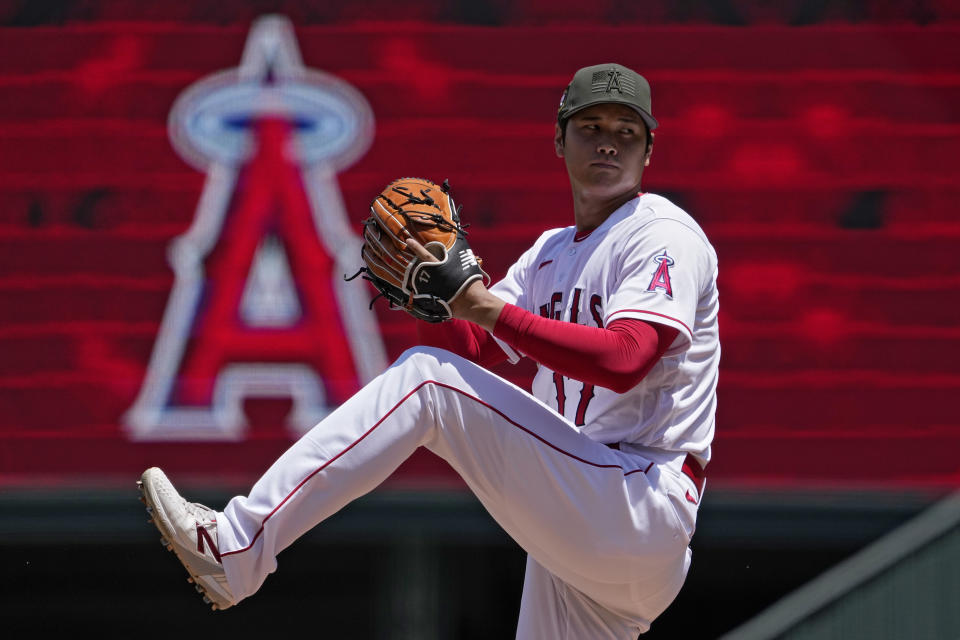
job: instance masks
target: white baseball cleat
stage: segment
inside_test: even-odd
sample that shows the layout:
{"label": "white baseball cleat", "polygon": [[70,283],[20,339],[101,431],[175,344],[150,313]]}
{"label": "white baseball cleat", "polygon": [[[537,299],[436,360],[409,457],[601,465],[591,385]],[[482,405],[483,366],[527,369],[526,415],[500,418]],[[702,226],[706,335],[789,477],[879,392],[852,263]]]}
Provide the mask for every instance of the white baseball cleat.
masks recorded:
{"label": "white baseball cleat", "polygon": [[228,585],[217,544],[217,528],[214,511],[201,504],[188,502],[179,495],[164,473],[159,468],[153,467],[146,470],[137,484],[152,521],[162,534],[161,542],[168,550],[173,551],[192,577],[188,581],[192,583],[214,610],[226,609],[234,604],[235,600]]}

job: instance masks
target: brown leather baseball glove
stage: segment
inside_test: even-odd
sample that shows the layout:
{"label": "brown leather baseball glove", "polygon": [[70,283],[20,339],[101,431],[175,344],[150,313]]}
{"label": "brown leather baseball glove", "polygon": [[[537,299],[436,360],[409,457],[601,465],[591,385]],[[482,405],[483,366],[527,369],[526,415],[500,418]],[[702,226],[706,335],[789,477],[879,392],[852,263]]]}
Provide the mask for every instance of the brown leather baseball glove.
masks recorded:
{"label": "brown leather baseball glove", "polygon": [[[489,281],[489,276],[481,269],[481,262],[469,247],[459,213],[451,197],[448,181],[439,186],[429,180],[418,178],[402,178],[389,183],[370,205],[370,217],[364,221],[364,242],[361,253],[365,266],[359,270],[389,302],[392,308],[400,308],[416,318],[431,322],[441,322],[451,318],[450,304],[473,280]],[[430,254],[431,258],[418,254],[408,242],[414,239]]]}

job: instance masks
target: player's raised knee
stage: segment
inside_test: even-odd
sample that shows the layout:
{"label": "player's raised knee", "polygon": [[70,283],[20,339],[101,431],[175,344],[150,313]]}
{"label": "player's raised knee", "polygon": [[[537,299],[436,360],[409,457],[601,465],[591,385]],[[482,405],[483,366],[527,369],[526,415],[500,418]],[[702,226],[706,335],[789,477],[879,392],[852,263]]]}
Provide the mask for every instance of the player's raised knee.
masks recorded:
{"label": "player's raised knee", "polygon": [[458,369],[478,366],[468,360],[450,351],[441,348],[421,345],[407,349],[398,357],[393,366],[413,366],[424,372],[430,372],[436,375],[441,375],[445,365],[453,365]]}
{"label": "player's raised knee", "polygon": [[399,365],[408,363],[422,367],[426,366],[433,367],[442,362],[449,362],[455,359],[460,360],[464,359],[449,351],[436,347],[419,345],[405,350],[398,358],[394,364]]}

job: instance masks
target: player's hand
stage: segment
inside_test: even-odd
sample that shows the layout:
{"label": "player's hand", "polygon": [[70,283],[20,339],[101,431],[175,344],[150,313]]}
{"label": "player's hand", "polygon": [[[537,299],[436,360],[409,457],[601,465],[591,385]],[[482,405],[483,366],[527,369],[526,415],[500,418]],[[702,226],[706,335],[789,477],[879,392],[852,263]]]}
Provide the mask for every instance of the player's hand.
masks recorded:
{"label": "player's hand", "polygon": [[[453,317],[471,321],[492,332],[497,319],[505,303],[487,289],[482,280],[476,280],[450,302],[450,307]],[[412,238],[406,238],[406,243],[413,253],[421,260],[427,262],[437,262],[437,258],[423,247],[418,241]]]}

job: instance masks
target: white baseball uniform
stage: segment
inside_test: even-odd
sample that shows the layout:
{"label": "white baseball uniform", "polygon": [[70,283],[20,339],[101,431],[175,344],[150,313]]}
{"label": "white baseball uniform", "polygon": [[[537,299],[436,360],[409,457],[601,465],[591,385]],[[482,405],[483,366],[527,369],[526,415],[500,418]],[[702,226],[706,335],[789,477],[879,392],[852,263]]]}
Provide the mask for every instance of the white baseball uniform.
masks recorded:
{"label": "white baseball uniform", "polygon": [[[676,328],[680,332],[668,351],[638,385],[620,394],[538,369],[532,395],[469,361],[441,349],[419,347],[405,352],[394,364],[306,434],[276,461],[246,496],[235,497],[217,517],[219,547],[230,588],[238,600],[253,594],[276,567],[276,555],[294,540],[351,501],[375,488],[421,445],[448,461],[494,518],[529,553],[517,638],[636,638],[674,600],[686,576],[703,476],[689,472],[710,461],[719,355],[717,256],[699,226],[683,211],[662,197],[645,193],[622,206],[586,238],[578,238],[573,227],[545,232],[491,290],[508,302],[538,314],[597,327],[620,318],[635,318]],[[499,342],[512,361],[520,357],[507,343]]]}

